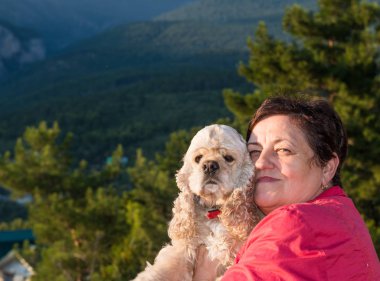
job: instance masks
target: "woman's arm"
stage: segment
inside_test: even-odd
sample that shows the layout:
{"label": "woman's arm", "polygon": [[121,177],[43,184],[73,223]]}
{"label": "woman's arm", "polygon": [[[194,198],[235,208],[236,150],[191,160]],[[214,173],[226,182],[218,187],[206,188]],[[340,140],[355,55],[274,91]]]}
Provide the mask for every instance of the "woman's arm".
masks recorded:
{"label": "woman's arm", "polygon": [[213,262],[208,256],[208,253],[205,246],[203,245],[198,248],[198,249],[196,262],[194,270],[193,281],[215,281],[217,276],[217,269],[219,262],[214,260]]}

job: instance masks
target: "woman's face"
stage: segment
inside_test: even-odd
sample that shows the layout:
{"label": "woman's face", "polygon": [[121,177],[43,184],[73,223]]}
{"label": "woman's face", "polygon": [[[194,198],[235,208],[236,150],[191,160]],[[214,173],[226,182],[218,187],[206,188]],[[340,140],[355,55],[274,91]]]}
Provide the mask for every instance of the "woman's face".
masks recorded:
{"label": "woman's face", "polygon": [[276,115],[267,118],[261,121],[254,127],[248,142],[248,148],[252,160],[256,168],[255,181],[255,200],[260,209],[266,214],[279,207],[290,204],[295,203],[305,202],[313,199],[321,193],[321,187],[323,175],[323,169],[312,160],[314,153],[308,144],[303,132],[294,124],[288,116],[282,115]]}

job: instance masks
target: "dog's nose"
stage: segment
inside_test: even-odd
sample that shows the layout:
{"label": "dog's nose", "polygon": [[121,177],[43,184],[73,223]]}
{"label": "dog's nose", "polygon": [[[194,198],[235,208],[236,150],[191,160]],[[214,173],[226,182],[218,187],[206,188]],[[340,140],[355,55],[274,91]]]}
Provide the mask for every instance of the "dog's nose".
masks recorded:
{"label": "dog's nose", "polygon": [[203,164],[203,170],[206,175],[210,175],[215,173],[219,168],[219,164],[215,161],[205,161]]}

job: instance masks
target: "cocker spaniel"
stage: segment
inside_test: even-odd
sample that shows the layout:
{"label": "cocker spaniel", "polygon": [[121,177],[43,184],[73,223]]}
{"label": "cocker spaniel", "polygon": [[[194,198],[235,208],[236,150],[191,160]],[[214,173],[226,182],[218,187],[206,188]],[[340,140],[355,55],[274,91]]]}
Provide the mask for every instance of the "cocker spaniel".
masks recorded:
{"label": "cocker spaniel", "polygon": [[148,264],[144,271],[137,276],[133,281],[177,281],[192,280],[194,268],[196,261],[198,248],[203,245],[210,260],[217,261],[216,273],[220,276],[233,261],[237,251],[259,220],[258,212],[253,200],[253,187],[250,180],[253,176],[253,166],[246,148],[246,144],[241,135],[233,128],[223,125],[210,125],[199,131],[194,137],[184,157],[183,167],[178,171],[176,178],[180,193],[174,203],[173,212],[174,216],[169,225],[169,236],[171,240],[171,244],[165,246],[158,254],[153,265]]}

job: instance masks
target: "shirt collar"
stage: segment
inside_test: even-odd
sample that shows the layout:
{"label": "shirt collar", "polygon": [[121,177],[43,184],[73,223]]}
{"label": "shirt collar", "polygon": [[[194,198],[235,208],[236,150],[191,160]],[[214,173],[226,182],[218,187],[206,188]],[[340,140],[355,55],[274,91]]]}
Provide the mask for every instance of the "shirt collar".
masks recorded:
{"label": "shirt collar", "polygon": [[334,186],[321,193],[321,194],[314,199],[312,201],[327,197],[336,196],[340,196],[347,197],[346,193],[343,190],[340,186],[336,185],[337,186]]}

